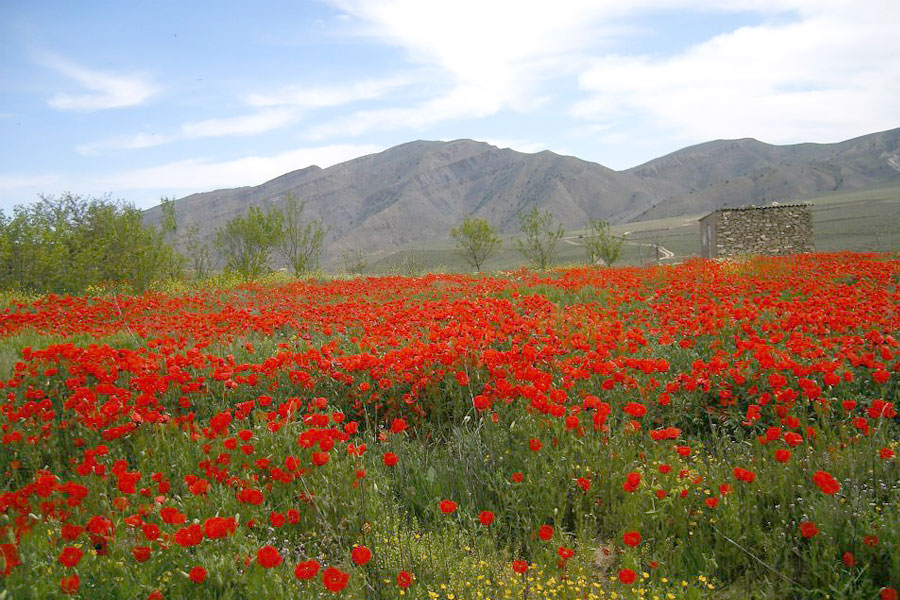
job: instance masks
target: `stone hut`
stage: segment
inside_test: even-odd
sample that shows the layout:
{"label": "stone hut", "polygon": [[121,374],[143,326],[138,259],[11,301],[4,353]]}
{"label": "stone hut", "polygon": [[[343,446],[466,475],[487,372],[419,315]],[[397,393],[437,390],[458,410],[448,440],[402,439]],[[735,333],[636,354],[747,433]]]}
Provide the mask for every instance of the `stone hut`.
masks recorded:
{"label": "stone hut", "polygon": [[814,251],[812,214],[808,204],[774,205],[761,207],[721,208],[700,219],[701,254],[702,258],[731,258],[748,255],[786,255]]}

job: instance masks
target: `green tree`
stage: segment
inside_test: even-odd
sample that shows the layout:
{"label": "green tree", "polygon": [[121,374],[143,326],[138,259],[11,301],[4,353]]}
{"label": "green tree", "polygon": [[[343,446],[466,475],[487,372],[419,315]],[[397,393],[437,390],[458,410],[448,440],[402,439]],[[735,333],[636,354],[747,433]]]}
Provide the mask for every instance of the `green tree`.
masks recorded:
{"label": "green tree", "polygon": [[519,251],[536,267],[542,270],[547,268],[548,264],[552,261],[558,242],[564,236],[564,230],[561,224],[556,224],[553,215],[548,211],[540,212],[534,206],[531,211],[519,214],[521,230],[524,237],[516,240]]}
{"label": "green tree", "polygon": [[460,225],[451,229],[451,235],[456,241],[457,251],[476,271],[480,271],[485,261],[501,247],[502,241],[497,232],[485,219],[476,218],[471,220],[467,215]]}
{"label": "green tree", "polygon": [[277,243],[276,248],[291,268],[294,274],[298,276],[318,268],[321,253],[326,230],[319,220],[303,221],[303,213],[306,204],[296,198],[292,193],[285,198],[282,210],[282,227],[281,236]]}
{"label": "green tree", "polygon": [[130,204],[112,201],[109,197],[91,198],[66,193],[59,196],[39,196],[39,201],[29,206],[15,206],[11,219],[4,216],[0,221],[0,286],[54,293],[79,292],[89,286],[114,283],[141,292],[154,280],[176,275],[180,272],[181,258],[167,242],[162,232],[144,225],[142,212]]}
{"label": "green tree", "polygon": [[584,245],[589,264],[595,265],[599,260],[603,260],[606,265],[610,266],[620,258],[625,239],[611,235],[609,223],[598,219],[589,219],[589,231],[584,235]]}
{"label": "green tree", "polygon": [[226,270],[237,272],[247,279],[255,278],[269,271],[269,261],[271,253],[279,244],[283,236],[283,215],[277,211],[265,211],[258,207],[251,207],[245,215],[238,215],[216,231],[215,244],[224,258]]}
{"label": "green tree", "polygon": [[199,280],[205,279],[210,275],[212,270],[215,266],[215,258],[208,242],[206,239],[201,238],[198,224],[194,224],[187,228],[186,234],[184,240],[184,247],[188,263],[192,272],[193,278]]}
{"label": "green tree", "polygon": [[368,267],[368,262],[365,254],[359,249],[345,251],[342,256],[346,273],[353,275],[360,275],[364,273]]}

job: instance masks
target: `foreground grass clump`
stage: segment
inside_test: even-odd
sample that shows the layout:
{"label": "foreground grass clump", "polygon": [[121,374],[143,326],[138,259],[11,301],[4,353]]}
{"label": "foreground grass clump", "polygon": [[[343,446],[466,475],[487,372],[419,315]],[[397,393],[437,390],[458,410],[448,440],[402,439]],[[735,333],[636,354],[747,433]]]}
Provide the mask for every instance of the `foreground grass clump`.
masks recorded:
{"label": "foreground grass clump", "polygon": [[735,266],[703,262],[653,269],[573,269],[542,275],[521,271],[501,277],[433,276],[273,283],[133,296],[47,297],[18,302],[0,316],[3,364],[0,416],[0,593],[15,598],[535,598],[895,598],[900,581],[900,469],[896,401],[900,376],[900,261],[876,255],[839,254],[756,260]]}

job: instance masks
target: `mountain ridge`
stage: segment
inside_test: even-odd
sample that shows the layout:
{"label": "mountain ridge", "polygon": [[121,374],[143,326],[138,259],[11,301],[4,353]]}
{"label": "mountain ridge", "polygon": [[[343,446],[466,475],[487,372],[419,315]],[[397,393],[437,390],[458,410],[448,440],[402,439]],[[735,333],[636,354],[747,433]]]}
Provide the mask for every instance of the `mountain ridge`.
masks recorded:
{"label": "mountain ridge", "polygon": [[[196,224],[201,236],[211,237],[216,229],[251,206],[278,206],[291,192],[306,203],[305,217],[320,219],[328,228],[324,260],[333,260],[346,250],[381,251],[434,239],[447,239],[450,229],[466,217],[485,218],[506,235],[518,232],[518,213],[535,208],[551,211],[567,229],[583,229],[589,217],[622,222],[710,211],[720,207],[768,203],[831,190],[858,189],[900,180],[900,127],[831,144],[772,145],[750,138],[711,141],[678,150],[624,171],[615,171],[599,164],[545,150],[532,155],[465,138],[448,142],[417,140],[325,168],[313,165],[291,171],[261,184],[193,194],[175,201],[177,219],[183,229]],[[159,206],[144,212],[147,223],[159,222]]]}

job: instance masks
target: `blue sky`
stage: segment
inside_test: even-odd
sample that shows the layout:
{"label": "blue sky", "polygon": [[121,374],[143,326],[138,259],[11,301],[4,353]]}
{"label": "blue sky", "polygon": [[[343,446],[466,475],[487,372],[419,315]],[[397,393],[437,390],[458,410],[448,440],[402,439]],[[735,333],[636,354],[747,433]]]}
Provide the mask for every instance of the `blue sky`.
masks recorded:
{"label": "blue sky", "polygon": [[900,3],[895,0],[630,0],[512,0],[372,0],[171,2],[164,0],[71,1],[10,0],[0,3],[0,209],[34,201],[40,193],[110,194],[145,208],[158,203],[159,198],[259,183],[313,163],[324,167],[416,139],[443,140],[470,138],[529,153],[547,149],[623,170],[688,145],[714,139],[752,137],[771,143],[832,142],[900,126]]}

